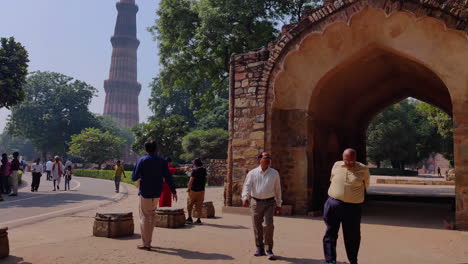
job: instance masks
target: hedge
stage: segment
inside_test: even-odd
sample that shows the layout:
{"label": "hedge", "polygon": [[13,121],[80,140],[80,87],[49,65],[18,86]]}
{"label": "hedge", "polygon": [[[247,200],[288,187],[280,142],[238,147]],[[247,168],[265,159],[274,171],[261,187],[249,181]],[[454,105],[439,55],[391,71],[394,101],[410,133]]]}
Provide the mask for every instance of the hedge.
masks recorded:
{"label": "hedge", "polygon": [[390,168],[370,168],[370,174],[373,175],[393,176],[417,176],[418,174],[418,172],[417,171],[405,170]]}
{"label": "hedge", "polygon": [[[76,169],[72,171],[75,176],[86,177],[102,179],[113,180],[114,175],[114,171],[110,170],[103,170],[83,169]],[[174,176],[175,183],[177,188],[186,188],[189,180],[189,176],[181,176],[175,175],[177,176]],[[126,177],[122,177],[122,182],[132,184],[136,186],[136,182],[133,182],[131,179],[132,171],[125,171],[125,173]]]}

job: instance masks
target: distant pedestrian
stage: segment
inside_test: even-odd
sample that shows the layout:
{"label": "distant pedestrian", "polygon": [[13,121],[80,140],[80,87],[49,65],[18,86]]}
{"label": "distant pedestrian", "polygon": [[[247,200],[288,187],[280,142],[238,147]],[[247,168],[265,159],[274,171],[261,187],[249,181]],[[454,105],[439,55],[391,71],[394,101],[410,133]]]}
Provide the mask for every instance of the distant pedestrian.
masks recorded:
{"label": "distant pedestrian", "polygon": [[266,246],[266,255],[269,260],[274,260],[276,259],[273,253],[273,240],[274,228],[273,219],[274,213],[280,211],[282,203],[282,196],[280,178],[278,171],[270,167],[271,159],[270,154],[264,152],[258,156],[260,166],[250,171],[247,175],[243,186],[242,195],[242,203],[244,207],[248,207],[250,203],[255,241],[257,249],[253,256],[265,256],[265,251],[264,247]]}
{"label": "distant pedestrian", "polygon": [[194,204],[198,215],[198,218],[195,224],[202,224],[200,219],[202,212],[202,208],[204,200],[205,192],[205,188],[207,172],[205,168],[203,168],[203,162],[198,158],[192,162],[194,169],[192,170],[190,179],[188,184],[187,193],[188,191],[187,208],[188,217],[185,223],[191,224],[193,223],[192,214]]}
{"label": "distant pedestrian", "polygon": [[11,163],[9,162],[8,157],[6,153],[3,153],[2,156],[1,160],[0,175],[1,186],[1,190],[0,190],[2,194],[10,194],[11,188],[10,190],[9,177],[11,172],[10,167],[11,167]]}
{"label": "distant pedestrian", "polygon": [[31,166],[32,178],[33,178],[31,186],[31,192],[37,192],[40,184],[40,179],[42,175],[43,171],[43,166],[44,165],[40,164],[40,160],[38,157],[35,161],[35,163]]}
{"label": "distant pedestrian", "polygon": [[169,172],[166,160],[156,154],[156,143],[153,141],[149,141],[145,143],[145,149],[148,155],[140,158],[137,163],[133,172],[132,177],[132,181],[138,181],[139,185],[140,207],[140,221],[141,233],[143,244],[137,246],[138,249],[151,250],[152,235],[154,227],[155,210],[157,209],[158,204],[162,189],[163,182],[163,178],[167,181],[172,191],[173,199],[177,201],[176,187],[172,176]]}
{"label": "distant pedestrian", "polygon": [[69,191],[70,189],[70,182],[72,178],[72,166],[67,166],[64,173],[64,183],[65,181],[64,188],[65,192],[67,189],[67,187]]}
{"label": "distant pedestrian", "polygon": [[438,175],[439,177],[443,177],[441,173],[441,170],[439,166],[437,169]]}
{"label": "distant pedestrian", "polygon": [[19,157],[19,153],[18,152],[14,152],[13,155],[13,160],[12,160],[10,169],[11,171],[10,175],[11,181],[12,190],[10,196],[17,196],[18,194],[18,176],[20,168],[20,162],[18,158]]}
{"label": "distant pedestrian", "polygon": [[47,160],[46,167],[46,171],[47,175],[46,176],[46,180],[51,181],[52,179],[51,173],[53,164],[53,162],[51,158],[48,162]]}
{"label": "distant pedestrian", "polygon": [[20,162],[20,166],[19,171],[20,169],[23,173],[26,169],[27,165],[27,163],[26,161],[23,156]]}
{"label": "distant pedestrian", "polygon": [[53,181],[54,188],[53,191],[59,190],[60,189],[59,187],[64,171],[64,167],[61,161],[59,156],[55,156],[54,163],[53,163],[51,172]]}
{"label": "distant pedestrian", "polygon": [[364,201],[365,191],[369,186],[370,176],[369,169],[363,164],[356,162],[356,151],[353,149],[346,149],[343,153],[343,160],[335,163],[331,171],[330,186],[328,192],[329,197],[324,206],[324,218],[327,228],[323,241],[323,246],[326,263],[331,264],[335,264],[337,256],[336,253],[336,245],[338,237],[338,232],[341,224],[343,228],[344,242],[347,255],[350,264],[357,264],[361,237],[360,231],[361,215],[361,205]]}
{"label": "distant pedestrian", "polygon": [[114,167],[114,173],[115,191],[117,193],[119,193],[119,190],[122,174],[124,178],[126,177],[124,168],[123,167],[121,164],[120,160],[119,159],[116,163],[116,164]]}

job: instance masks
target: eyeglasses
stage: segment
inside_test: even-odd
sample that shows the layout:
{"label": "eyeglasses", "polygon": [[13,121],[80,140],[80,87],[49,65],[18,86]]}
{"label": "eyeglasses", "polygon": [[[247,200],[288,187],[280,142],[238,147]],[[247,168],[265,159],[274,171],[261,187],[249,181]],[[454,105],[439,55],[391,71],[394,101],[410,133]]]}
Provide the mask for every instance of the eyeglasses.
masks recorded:
{"label": "eyeglasses", "polygon": [[262,157],[262,159],[271,160],[271,157]]}

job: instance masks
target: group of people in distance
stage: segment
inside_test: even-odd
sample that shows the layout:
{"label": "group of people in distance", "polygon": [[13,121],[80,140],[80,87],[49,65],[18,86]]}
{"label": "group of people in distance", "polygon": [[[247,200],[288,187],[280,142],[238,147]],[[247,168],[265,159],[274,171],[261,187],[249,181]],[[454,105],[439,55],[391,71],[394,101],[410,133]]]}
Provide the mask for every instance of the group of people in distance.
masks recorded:
{"label": "group of people in distance", "polygon": [[[64,166],[61,157],[55,155],[54,159],[49,160],[45,165],[46,180],[53,181],[53,191],[60,190],[60,185],[62,177],[64,180],[64,190],[70,190],[70,183],[72,178],[73,172],[73,163],[69,160],[66,161]],[[35,162],[31,167],[32,177],[31,192],[37,192],[40,184],[40,179],[44,171],[44,166],[40,163],[40,159],[38,158],[33,162]]]}
{"label": "group of people in distance", "polygon": [[[356,161],[357,155],[355,149],[346,149],[343,153],[343,160],[336,162],[332,168],[327,199],[324,206],[324,221],[326,225],[326,230],[322,242],[326,264],[336,264],[336,247],[340,225],[343,227],[344,241],[347,256],[350,264],[357,264],[360,241],[361,208],[370,180],[369,169],[363,164]],[[282,197],[280,177],[278,171],[270,167],[271,157],[269,153],[263,152],[258,156],[259,166],[249,171],[245,179],[242,192],[242,205],[250,208],[256,248],[254,256],[266,256],[270,260],[275,260],[276,258],[273,252],[273,237],[274,231],[273,216],[281,210],[282,202]],[[151,250],[155,211],[158,206],[171,206],[171,198],[176,201],[178,197],[172,173],[176,172],[171,163],[170,159],[166,160],[156,154],[156,145],[154,141],[149,141],[144,144],[147,155],[140,158],[132,174],[132,181],[138,181],[141,237],[143,244],[137,245],[137,249]],[[186,223],[193,223],[191,216],[193,205],[201,212],[205,192],[206,172],[200,159],[195,159],[193,163],[193,168],[187,190],[189,192],[187,204],[188,218]],[[201,223],[199,218],[197,222]]]}
{"label": "group of people in distance", "polygon": [[18,196],[18,188],[19,180],[18,178],[20,170],[24,170],[24,161],[23,164],[19,160],[19,153],[14,151],[13,155],[13,159],[10,161],[7,154],[3,152],[1,159],[0,174],[0,201],[3,201],[1,194],[7,194],[10,196]]}

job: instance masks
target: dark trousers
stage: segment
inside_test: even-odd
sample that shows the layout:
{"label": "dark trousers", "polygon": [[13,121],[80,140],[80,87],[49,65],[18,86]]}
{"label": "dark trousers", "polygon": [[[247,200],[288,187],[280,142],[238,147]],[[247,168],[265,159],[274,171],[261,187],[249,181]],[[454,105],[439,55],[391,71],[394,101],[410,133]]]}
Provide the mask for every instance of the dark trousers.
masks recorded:
{"label": "dark trousers", "polygon": [[343,226],[343,230],[344,242],[348,259],[351,264],[358,264],[357,260],[361,237],[360,233],[361,211],[361,204],[346,203],[336,199],[329,197],[324,206],[324,220],[327,226],[327,230],[323,239],[323,245],[325,258],[327,262],[336,261],[336,246],[340,224]]}
{"label": "dark trousers", "polygon": [[42,173],[38,173],[34,172],[32,174],[32,179],[31,190],[33,190],[37,191],[39,187],[40,183],[40,179],[42,175]]}
{"label": "dark trousers", "polygon": [[1,175],[0,178],[0,187],[1,185],[0,191],[1,193],[8,194],[10,193],[10,187],[8,179],[8,176]]}
{"label": "dark trousers", "polygon": [[114,177],[115,187],[115,191],[118,192],[119,192],[119,188],[121,180],[121,176],[116,176]]}
{"label": "dark trousers", "polygon": [[65,179],[64,189],[67,190],[67,187],[69,191],[70,189],[70,181],[72,180],[69,179]]}
{"label": "dark trousers", "polygon": [[272,251],[273,247],[273,242],[274,226],[273,219],[276,203],[274,199],[265,200],[263,201],[252,198],[250,208],[251,206],[251,211],[254,234],[256,246],[258,250],[264,250],[265,245],[267,251]]}

